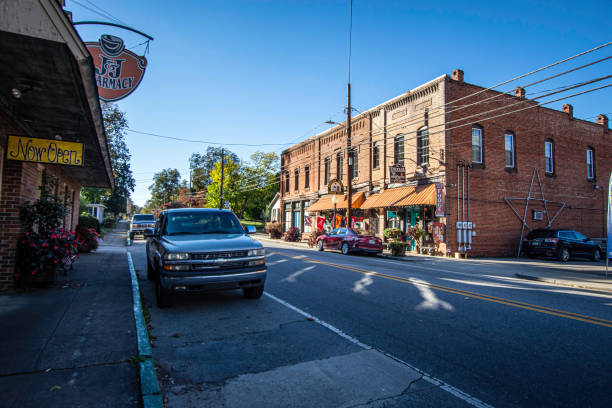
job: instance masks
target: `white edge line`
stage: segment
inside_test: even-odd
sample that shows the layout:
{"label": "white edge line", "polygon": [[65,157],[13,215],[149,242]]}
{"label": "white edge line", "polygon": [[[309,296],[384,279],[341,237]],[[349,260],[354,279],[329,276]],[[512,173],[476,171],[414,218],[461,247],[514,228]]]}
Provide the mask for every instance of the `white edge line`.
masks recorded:
{"label": "white edge line", "polygon": [[493,408],[493,406],[483,402],[476,398],[434,377],[412,365],[390,354],[361,342],[356,338],[350,336],[339,329],[326,322],[279,298],[265,291],[264,295],[294,311],[332,331],[341,337],[366,350],[375,350],[421,374],[424,380],[446,391],[456,397],[477,408]]}

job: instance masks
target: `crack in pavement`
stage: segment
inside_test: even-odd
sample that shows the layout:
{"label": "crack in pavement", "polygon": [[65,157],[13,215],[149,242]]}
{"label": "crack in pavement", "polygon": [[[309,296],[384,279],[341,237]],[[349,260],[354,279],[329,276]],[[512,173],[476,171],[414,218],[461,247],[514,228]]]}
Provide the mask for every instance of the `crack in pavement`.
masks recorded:
{"label": "crack in pavement", "polygon": [[113,361],[111,362],[95,363],[78,366],[65,367],[53,368],[49,368],[29,371],[19,372],[4,374],[0,374],[0,378],[12,377],[26,375],[47,373],[55,371],[63,371],[84,369],[89,368],[96,367],[111,366],[118,365],[126,363],[131,363],[134,361],[131,359],[124,359],[126,360]]}

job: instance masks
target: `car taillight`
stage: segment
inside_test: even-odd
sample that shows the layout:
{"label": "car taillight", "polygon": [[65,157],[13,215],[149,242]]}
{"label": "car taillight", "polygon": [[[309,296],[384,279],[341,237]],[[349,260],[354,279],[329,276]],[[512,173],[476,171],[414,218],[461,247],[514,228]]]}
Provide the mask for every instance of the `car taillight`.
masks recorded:
{"label": "car taillight", "polygon": [[552,243],[557,244],[559,240],[557,239],[559,238],[547,238],[543,241],[547,243]]}

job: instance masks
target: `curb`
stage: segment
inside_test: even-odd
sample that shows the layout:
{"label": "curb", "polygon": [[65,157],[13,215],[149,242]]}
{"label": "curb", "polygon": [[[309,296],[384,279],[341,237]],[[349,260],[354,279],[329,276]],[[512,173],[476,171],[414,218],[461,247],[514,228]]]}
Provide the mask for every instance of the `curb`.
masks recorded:
{"label": "curb", "polygon": [[593,290],[593,291],[608,292],[608,293],[612,292],[612,284],[610,289],[601,287],[586,285],[579,282],[567,280],[563,280],[551,278],[546,278],[523,274],[521,273],[515,273],[516,277],[521,279],[542,282],[562,286]]}
{"label": "curb", "polygon": [[153,362],[152,355],[146,324],[144,319],[140,297],[139,285],[131,254],[127,251],[127,256],[132,285],[133,303],[133,308],[137,337],[140,372],[140,383],[142,404],[144,408],[162,408],[162,398]]}

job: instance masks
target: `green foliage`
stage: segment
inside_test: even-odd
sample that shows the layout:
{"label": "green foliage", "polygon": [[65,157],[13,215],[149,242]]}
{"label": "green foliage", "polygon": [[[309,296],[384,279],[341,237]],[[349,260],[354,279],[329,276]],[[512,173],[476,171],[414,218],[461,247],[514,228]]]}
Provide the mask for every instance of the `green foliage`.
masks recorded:
{"label": "green foliage", "polygon": [[317,238],[322,235],[325,234],[325,230],[317,228],[315,228],[309,235],[308,240],[308,244],[310,248],[314,247]]}
{"label": "green foliage", "polygon": [[128,124],[126,114],[120,110],[115,104],[102,102],[101,105],[105,128],[105,132],[107,137],[110,155],[110,160],[113,172],[113,176],[115,183],[115,188],[112,192],[107,189],[93,188],[83,188],[81,192],[81,198],[86,200],[88,203],[103,204],[107,207],[106,211],[113,214],[117,215],[126,211],[126,207],[127,199],[134,190],[135,186],[135,182],[130,166],[131,155],[125,141],[126,131]]}
{"label": "green foliage", "polygon": [[[239,207],[239,201],[241,197],[238,194],[240,183],[239,163],[231,160],[225,162],[223,172],[223,201],[229,201],[231,210],[235,212]],[[206,206],[209,208],[217,208],[222,207],[220,190],[221,186],[221,163],[219,160],[215,165],[211,174],[211,181],[208,187],[206,198]]]}
{"label": "green foliage", "polygon": [[407,236],[412,239],[416,241],[417,241],[422,237],[424,237],[427,233],[425,229],[421,228],[417,225],[417,226],[409,228],[407,232]]}
{"label": "green foliage", "polygon": [[20,220],[25,231],[31,233],[35,228],[42,237],[47,237],[55,229],[59,227],[68,211],[61,198],[50,192],[54,191],[57,183],[56,178],[50,177],[43,173],[43,178],[40,190],[40,198],[32,204],[26,202],[20,206]]}
{"label": "green foliage", "polygon": [[115,219],[110,217],[105,217],[102,222],[102,226],[106,228],[112,228],[115,224]]}
{"label": "green foliage", "polygon": [[394,240],[398,240],[401,237],[402,233],[400,229],[396,228],[388,228],[383,231],[383,236],[388,239]]}
{"label": "green foliage", "polygon": [[78,252],[89,252],[98,248],[98,234],[94,228],[89,228],[84,225],[78,224],[75,231],[76,233],[77,239],[81,244]]}
{"label": "green foliage", "polygon": [[292,227],[284,233],[284,240],[288,242],[298,242],[300,239],[300,231],[296,227]]}
{"label": "green foliage", "polygon": [[267,222],[265,226],[265,232],[269,234],[270,238],[276,239],[280,239],[282,236],[282,224],[277,222]]}
{"label": "green foliage", "polygon": [[394,240],[390,242],[389,241],[388,247],[390,250],[392,255],[395,256],[403,256],[405,253],[405,243],[398,240]]}
{"label": "green foliage", "polygon": [[278,171],[280,160],[277,154],[273,152],[267,153],[258,151],[250,156],[250,161],[241,166],[240,173],[241,183],[238,197],[240,216],[246,219],[264,219],[267,206],[278,191]]}
{"label": "green foliage", "polygon": [[[189,160],[189,165],[191,174],[192,188],[195,191],[207,190],[209,185],[211,182],[211,174],[214,168],[215,164],[221,160],[222,147],[217,147],[209,146],[204,154],[193,153]],[[224,161],[232,161],[236,163],[240,162],[238,156],[234,153],[223,148]]]}
{"label": "green foliage", "polygon": [[78,226],[81,226],[87,228],[92,228],[99,233],[100,231],[100,224],[97,218],[94,217],[89,215],[81,215],[78,220]]}
{"label": "green foliage", "polygon": [[161,208],[162,205],[166,203],[170,203],[174,197],[178,196],[180,183],[180,174],[178,170],[168,168],[154,174],[153,183],[149,188],[151,192],[151,203],[156,208]]}
{"label": "green foliage", "polygon": [[66,257],[75,255],[80,247],[80,243],[75,233],[58,228],[51,231],[48,235],[44,235],[33,232],[27,232],[18,236],[17,251],[15,262],[15,273],[14,278],[18,285],[23,286],[27,285],[48,283],[53,282],[56,268],[62,261]]}

